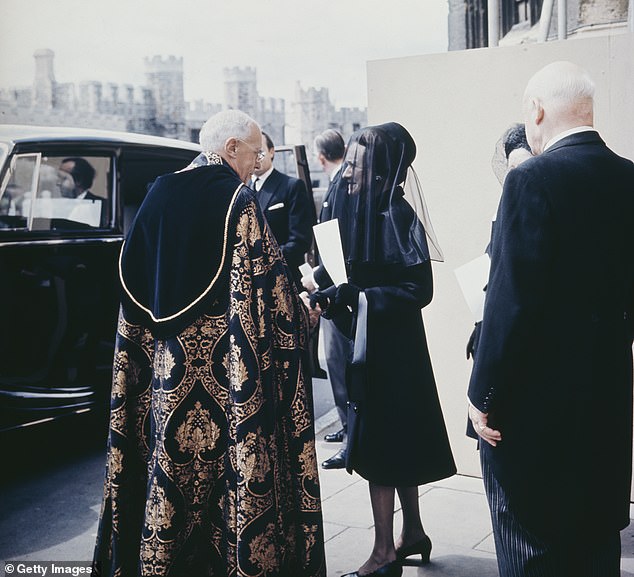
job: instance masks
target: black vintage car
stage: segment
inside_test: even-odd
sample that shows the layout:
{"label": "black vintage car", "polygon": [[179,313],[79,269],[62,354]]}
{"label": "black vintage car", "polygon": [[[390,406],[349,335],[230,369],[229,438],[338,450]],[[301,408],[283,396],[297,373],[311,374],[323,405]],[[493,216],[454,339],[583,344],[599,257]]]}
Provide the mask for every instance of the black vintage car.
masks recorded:
{"label": "black vintage car", "polygon": [[[18,429],[88,412],[105,416],[111,384],[114,341],[119,298],[118,257],[125,234],[150,185],[157,176],[183,168],[200,152],[200,146],[188,142],[135,134],[70,128],[0,125],[0,433],[20,434]],[[275,159],[277,169],[304,180],[311,195],[310,176],[304,146],[279,146]],[[84,181],[84,190],[73,190],[72,181]]]}
{"label": "black vintage car", "polygon": [[[199,146],[187,142],[133,134],[79,129],[0,125],[0,433],[92,410],[97,407],[102,411],[110,390],[113,344],[119,297],[117,267],[118,255],[125,233],[151,182],[159,175],[183,168],[199,153]],[[74,168],[75,181],[85,181],[78,191],[69,186],[69,166]]]}

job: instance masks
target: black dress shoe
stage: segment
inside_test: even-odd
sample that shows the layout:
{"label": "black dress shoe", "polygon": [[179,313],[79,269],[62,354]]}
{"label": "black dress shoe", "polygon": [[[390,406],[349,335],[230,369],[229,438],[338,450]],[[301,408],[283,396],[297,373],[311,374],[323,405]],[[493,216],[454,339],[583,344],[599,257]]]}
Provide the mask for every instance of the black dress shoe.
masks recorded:
{"label": "black dress shoe", "polygon": [[396,550],[397,560],[404,562],[407,557],[419,554],[421,555],[421,560],[420,565],[424,565],[430,563],[430,556],[432,544],[430,539],[426,534],[424,538],[413,544]]}
{"label": "black dress shoe", "polygon": [[377,569],[373,572],[360,576],[357,571],[343,575],[342,577],[402,577],[402,567],[399,561],[397,560],[385,565]]}
{"label": "black dress shoe", "polygon": [[334,455],[325,461],[321,463],[322,468],[327,469],[341,469],[345,468],[346,456],[346,449],[341,449]]}
{"label": "black dress shoe", "polygon": [[340,443],[344,440],[345,431],[343,428],[338,431],[334,433],[326,434],[323,439],[327,442]]}

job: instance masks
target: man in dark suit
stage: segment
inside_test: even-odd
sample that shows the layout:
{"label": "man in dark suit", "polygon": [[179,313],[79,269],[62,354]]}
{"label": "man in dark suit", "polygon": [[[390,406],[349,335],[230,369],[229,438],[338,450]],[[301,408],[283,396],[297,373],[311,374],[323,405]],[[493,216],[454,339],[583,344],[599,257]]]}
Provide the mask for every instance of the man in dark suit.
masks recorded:
{"label": "man in dark suit", "polygon": [[107,225],[108,215],[108,209],[106,199],[91,192],[90,188],[92,187],[96,173],[95,168],[85,159],[81,157],[69,157],[62,160],[58,170],[59,183],[60,193],[62,197],[98,202],[100,206],[100,226]]}
{"label": "man in dark suit", "polygon": [[[322,317],[320,321],[320,331],[324,341],[324,352],[328,369],[328,374],[336,407],[341,423],[341,430],[325,435],[326,442],[342,443],[341,449],[321,464],[324,469],[338,469],[345,468],[347,439],[347,407],[348,397],[345,379],[345,369],[350,346],[349,340],[335,325],[333,321]],[[318,222],[325,222],[335,217],[333,211],[336,199],[336,192],[341,180],[341,171],[345,150],[345,143],[341,134],[333,129],[327,129],[318,135],[314,140],[315,153],[324,171],[330,177],[330,183],[323,200]],[[309,292],[313,292],[318,287],[325,288],[333,282],[321,264],[313,270],[313,274],[302,278],[302,283]]]}
{"label": "man in dark suit", "polygon": [[95,178],[96,172],[93,166],[83,158],[79,157],[70,157],[62,160],[59,167],[60,179],[60,191],[62,196],[70,198],[94,200],[102,200],[101,198],[93,194],[90,190]]}
{"label": "man in dark suit", "polygon": [[500,577],[540,576],[613,577],[619,576],[620,530],[628,525],[632,453],[632,353],[634,298],[634,164],[610,151],[592,126],[594,85],[585,71],[570,62],[556,62],[538,71],[529,82],[523,99],[527,138],[535,155],[510,172],[506,179],[491,246],[491,266],[482,329],[469,387],[469,414],[480,441],[483,476],[491,510]]}
{"label": "man in dark suit", "polygon": [[305,261],[305,253],[309,251],[312,240],[312,227],[315,222],[315,211],[313,203],[302,180],[285,175],[274,168],[273,163],[275,152],[274,144],[269,136],[262,132],[262,149],[266,153],[255,172],[250,186],[256,193],[256,197],[287,262],[299,289],[301,290],[301,274],[298,269]]}

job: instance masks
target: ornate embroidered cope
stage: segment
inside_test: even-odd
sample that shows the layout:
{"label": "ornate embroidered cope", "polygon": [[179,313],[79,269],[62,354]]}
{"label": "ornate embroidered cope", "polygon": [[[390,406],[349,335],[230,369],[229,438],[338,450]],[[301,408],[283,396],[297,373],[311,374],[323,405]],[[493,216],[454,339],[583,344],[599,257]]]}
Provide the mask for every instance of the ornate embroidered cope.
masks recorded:
{"label": "ornate embroidered cope", "polygon": [[[322,523],[313,427],[312,402],[304,375],[304,360],[307,342],[307,318],[278,247],[247,188],[236,201],[237,216],[226,297],[217,299],[204,314],[174,337],[158,340],[147,327],[131,323],[121,311],[118,323],[113,379],[105,490],[95,557],[95,575],[221,576],[313,577],[325,575]],[[201,155],[208,164],[216,160],[215,155]]]}

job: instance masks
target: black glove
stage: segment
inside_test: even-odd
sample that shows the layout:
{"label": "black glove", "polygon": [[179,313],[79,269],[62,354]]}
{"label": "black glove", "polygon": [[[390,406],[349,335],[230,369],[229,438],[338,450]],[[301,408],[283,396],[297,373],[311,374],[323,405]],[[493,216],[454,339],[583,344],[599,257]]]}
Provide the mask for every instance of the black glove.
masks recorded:
{"label": "black glove", "polygon": [[475,357],[475,351],[477,347],[479,339],[481,327],[481,321],[475,323],[475,326],[469,338],[466,348],[466,355],[468,360],[471,357]]}
{"label": "black glove", "polygon": [[318,304],[323,312],[332,304],[334,303],[336,292],[337,287],[333,285],[323,290],[319,290],[314,292],[309,295],[309,300],[311,308],[315,309]]}
{"label": "black glove", "polygon": [[334,301],[337,306],[349,306],[354,313],[358,308],[358,301],[361,290],[360,288],[350,283],[342,283],[337,288]]}

